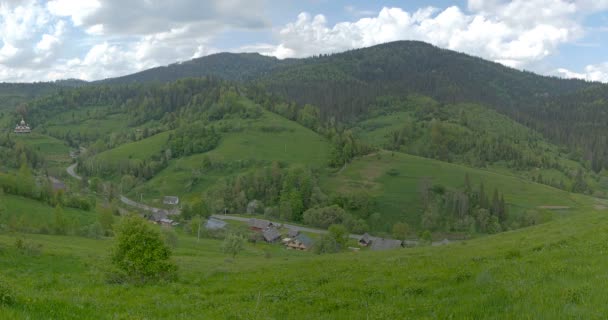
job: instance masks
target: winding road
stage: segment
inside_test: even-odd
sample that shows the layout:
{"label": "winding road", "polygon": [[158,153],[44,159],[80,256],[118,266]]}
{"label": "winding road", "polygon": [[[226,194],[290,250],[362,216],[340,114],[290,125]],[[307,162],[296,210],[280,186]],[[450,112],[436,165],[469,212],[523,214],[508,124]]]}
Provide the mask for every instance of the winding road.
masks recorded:
{"label": "winding road", "polygon": [[75,164],[70,165],[66,170],[69,175],[78,180],[82,180],[82,177],[78,175],[75,171],[78,165],[78,163],[73,163]]}

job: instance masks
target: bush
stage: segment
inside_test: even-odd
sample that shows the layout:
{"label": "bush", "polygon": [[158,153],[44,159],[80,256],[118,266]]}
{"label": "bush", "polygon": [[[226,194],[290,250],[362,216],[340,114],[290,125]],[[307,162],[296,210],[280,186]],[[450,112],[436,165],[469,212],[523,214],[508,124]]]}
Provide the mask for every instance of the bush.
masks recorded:
{"label": "bush", "polygon": [[178,267],[171,260],[171,250],[164,242],[162,237],[158,230],[152,228],[146,220],[135,216],[131,216],[124,219],[122,223],[117,226],[116,231],[116,243],[111,256],[112,263],[120,272],[124,273],[125,277],[132,282],[143,283],[155,280],[175,280]]}

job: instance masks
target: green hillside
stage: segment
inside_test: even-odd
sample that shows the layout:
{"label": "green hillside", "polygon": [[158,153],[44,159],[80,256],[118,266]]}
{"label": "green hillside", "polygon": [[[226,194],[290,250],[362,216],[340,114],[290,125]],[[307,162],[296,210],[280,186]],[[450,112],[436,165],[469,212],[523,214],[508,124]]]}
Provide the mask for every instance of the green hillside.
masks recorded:
{"label": "green hillside", "polygon": [[380,97],[363,120],[353,124],[352,130],[361,141],[382,148],[486,169],[490,168],[499,172],[518,175],[527,179],[566,190],[585,192],[585,190],[576,190],[576,172],[583,172],[585,184],[598,191],[599,176],[580,163],[573,160],[573,155],[547,141],[541,134],[509,118],[483,106],[472,104],[441,104],[432,99],[422,96],[411,96],[404,99],[392,97]]}
{"label": "green hillside", "polygon": [[[269,112],[264,112],[261,118],[253,120],[231,120],[220,122],[218,126],[226,125],[238,128],[237,132],[230,132],[223,134],[219,145],[213,150],[206,153],[193,155],[173,160],[169,163],[167,168],[161,171],[150,180],[131,191],[131,194],[143,193],[149,198],[159,198],[165,195],[175,194],[184,196],[199,193],[215,183],[222,177],[237,174],[259,166],[269,165],[273,160],[292,166],[309,166],[321,168],[327,165],[330,147],[329,143],[325,139],[314,132],[296,123]],[[102,153],[97,157],[103,157],[104,161],[112,159],[123,159],[124,155],[118,156],[120,150],[129,150],[133,152],[140,149],[155,150],[162,144],[149,142],[152,137]],[[205,168],[205,161],[222,164],[221,168]],[[151,148],[141,147],[149,144],[156,146]]]}
{"label": "green hillside", "polygon": [[528,211],[551,215],[545,208],[558,207],[572,208],[561,212],[567,213],[580,208],[580,196],[547,186],[527,181],[512,175],[506,175],[486,170],[481,170],[400,153],[386,151],[355,160],[339,172],[324,179],[323,184],[326,190],[332,190],[339,193],[368,194],[372,196],[377,204],[375,210],[381,213],[382,218],[375,227],[379,230],[389,231],[394,222],[405,221],[414,226],[420,225],[422,209],[419,190],[422,179],[428,179],[432,185],[441,185],[451,189],[463,189],[465,181],[465,175],[469,175],[471,183],[475,189],[482,181],[488,193],[496,188],[503,192],[513,219]]}

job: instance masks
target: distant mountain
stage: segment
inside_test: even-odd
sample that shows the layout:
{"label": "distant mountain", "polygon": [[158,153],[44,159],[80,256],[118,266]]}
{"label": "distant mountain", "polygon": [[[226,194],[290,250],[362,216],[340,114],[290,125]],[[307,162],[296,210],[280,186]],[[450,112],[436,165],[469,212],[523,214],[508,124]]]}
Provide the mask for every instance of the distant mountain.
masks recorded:
{"label": "distant mountain", "polygon": [[264,56],[257,53],[219,53],[187,61],[154,68],[129,75],[97,81],[96,83],[113,84],[146,83],[144,82],[169,82],[184,78],[194,78],[208,76],[213,76],[232,81],[245,81],[255,79],[266,75],[278,66],[292,63],[294,60],[279,60],[273,57]]}

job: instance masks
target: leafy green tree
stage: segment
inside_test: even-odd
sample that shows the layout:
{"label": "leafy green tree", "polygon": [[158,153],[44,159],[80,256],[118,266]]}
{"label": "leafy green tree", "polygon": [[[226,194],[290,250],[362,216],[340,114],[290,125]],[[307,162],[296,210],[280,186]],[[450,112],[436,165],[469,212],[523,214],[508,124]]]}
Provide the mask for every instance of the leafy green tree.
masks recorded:
{"label": "leafy green tree", "polygon": [[53,213],[54,219],[53,227],[55,234],[62,235],[63,235],[67,234],[68,228],[68,222],[66,218],[65,217],[64,212],[61,206],[60,205],[56,205],[56,206]]}
{"label": "leafy green tree", "polygon": [[163,240],[161,235],[157,229],[153,229],[147,221],[137,216],[130,216],[124,218],[122,222],[116,226],[116,241],[111,256],[112,263],[116,267],[131,281],[142,283],[161,279],[166,280],[171,280],[176,278],[177,267],[171,259],[171,251]]}
{"label": "leafy green tree", "polygon": [[223,252],[232,256],[232,258],[235,258],[237,254],[241,252],[244,249],[245,239],[242,235],[235,233],[231,233],[227,235],[222,244],[222,248]]}
{"label": "leafy green tree", "polygon": [[322,235],[318,242],[314,245],[313,249],[315,253],[320,254],[330,253],[334,253],[339,251],[339,247],[337,243],[335,238],[331,235],[329,234],[325,234],[323,235]]}
{"label": "leafy green tree", "polygon": [[102,229],[104,234],[108,236],[111,235],[112,230],[114,222],[114,216],[113,211],[111,207],[105,207],[99,206],[97,210],[98,212],[98,222]]}
{"label": "leafy green tree", "polygon": [[340,249],[345,249],[348,243],[349,235],[348,231],[344,225],[338,224],[334,224],[329,227],[328,231],[329,235],[333,238]]}

